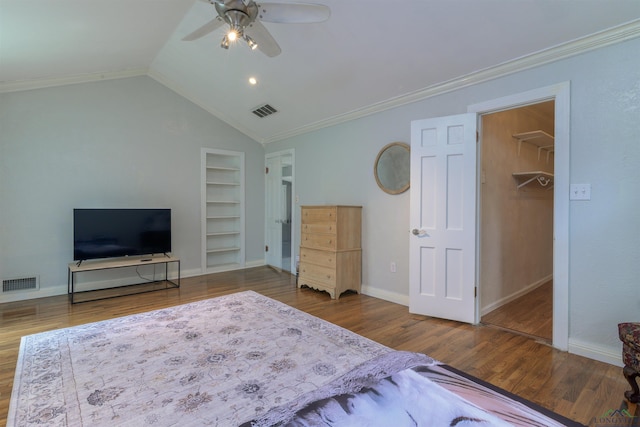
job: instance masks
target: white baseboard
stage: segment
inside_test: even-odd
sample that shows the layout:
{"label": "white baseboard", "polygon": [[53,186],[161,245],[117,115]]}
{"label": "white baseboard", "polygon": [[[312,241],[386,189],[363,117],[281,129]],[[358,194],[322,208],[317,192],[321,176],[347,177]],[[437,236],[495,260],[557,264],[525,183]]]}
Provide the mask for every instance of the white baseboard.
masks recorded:
{"label": "white baseboard", "polygon": [[38,290],[23,291],[19,291],[8,293],[0,294],[0,303],[5,303],[28,300],[33,299],[63,295],[67,293],[66,289],[67,289],[66,285],[62,286],[52,287],[42,287]]}
{"label": "white baseboard", "polygon": [[[18,291],[14,292],[0,294],[0,304],[5,303],[35,299],[63,295],[67,295],[67,284],[50,287],[42,287],[37,290]],[[140,278],[136,276],[129,277],[121,277],[117,280],[105,280],[92,282],[77,290],[90,290],[107,288],[124,284],[131,283]],[[180,275],[181,278],[195,277],[211,273],[203,273],[200,268],[185,270],[181,268]],[[265,260],[262,259],[253,261],[246,262],[244,268],[251,268],[265,265]],[[174,279],[178,278],[170,274],[170,278]]]}
{"label": "white baseboard", "polygon": [[624,366],[622,359],[622,344],[617,348],[606,347],[583,341],[569,338],[568,349],[569,353],[578,355],[620,367]]}
{"label": "white baseboard", "polygon": [[481,308],[481,317],[500,307],[530,292],[544,284],[553,279],[553,275],[549,275],[537,281],[514,293],[498,300]]}
{"label": "white baseboard", "polygon": [[[210,272],[204,272],[199,267],[195,269],[185,270],[181,270],[181,278],[195,277],[210,274],[215,274]],[[236,269],[253,268],[265,265],[264,259],[254,261],[246,262],[244,267],[240,268],[233,268]],[[217,271],[219,272],[226,271],[230,271],[234,269],[228,269],[224,270]]]}
{"label": "white baseboard", "polygon": [[261,266],[266,265],[265,259],[261,259],[259,260],[245,262],[245,268],[252,268]]}
{"label": "white baseboard", "polygon": [[365,285],[362,285],[361,290],[362,294],[370,296],[409,307],[409,296],[400,293],[383,290]]}
{"label": "white baseboard", "polygon": [[[209,274],[213,274],[223,272],[238,270],[256,267],[265,265],[265,259],[246,262],[242,267],[240,264],[232,264],[224,265],[217,267],[211,267],[208,271],[202,270],[196,270],[199,272],[196,274],[191,275],[196,276]],[[184,276],[187,277],[192,277],[190,276]]]}
{"label": "white baseboard", "polygon": [[201,269],[199,268],[195,269],[193,269],[185,270],[181,269],[181,278],[193,277],[202,275],[203,274]]}

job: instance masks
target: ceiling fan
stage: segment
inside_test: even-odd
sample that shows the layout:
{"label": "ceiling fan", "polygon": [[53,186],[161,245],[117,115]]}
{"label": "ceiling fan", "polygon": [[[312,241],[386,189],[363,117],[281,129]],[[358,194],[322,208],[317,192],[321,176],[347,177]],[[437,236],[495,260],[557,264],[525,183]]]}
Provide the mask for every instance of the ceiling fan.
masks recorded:
{"label": "ceiling fan", "polygon": [[222,40],[221,47],[228,50],[230,43],[243,38],[252,50],[258,49],[269,57],[275,57],[281,53],[281,49],[278,44],[261,21],[277,23],[315,23],[327,20],[330,15],[330,8],[324,5],[301,3],[257,3],[253,0],[202,0],[215,6],[218,16],[186,36],[181,40],[188,41],[200,38],[218,29],[226,23],[229,27]]}

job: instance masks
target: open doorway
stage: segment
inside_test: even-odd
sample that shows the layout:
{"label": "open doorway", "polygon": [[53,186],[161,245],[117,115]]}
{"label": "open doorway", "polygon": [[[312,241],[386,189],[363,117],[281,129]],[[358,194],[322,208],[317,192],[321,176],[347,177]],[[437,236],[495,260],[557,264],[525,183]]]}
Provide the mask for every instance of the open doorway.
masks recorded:
{"label": "open doorway", "polygon": [[551,343],[553,331],[554,201],[554,154],[555,102],[552,100],[481,115],[481,135],[480,234],[479,254],[480,266],[480,307],[481,322],[537,338]]}
{"label": "open doorway", "polygon": [[293,246],[294,230],[292,226],[294,221],[293,201],[294,187],[293,177],[294,173],[294,158],[293,149],[280,152],[268,154],[265,159],[266,169],[266,193],[265,256],[266,264],[278,270],[294,272],[293,259]]}

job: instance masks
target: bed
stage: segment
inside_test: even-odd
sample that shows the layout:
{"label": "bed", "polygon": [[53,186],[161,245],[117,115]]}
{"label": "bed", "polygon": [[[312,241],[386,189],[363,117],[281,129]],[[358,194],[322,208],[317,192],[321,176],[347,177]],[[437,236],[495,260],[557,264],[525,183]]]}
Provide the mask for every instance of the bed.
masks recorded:
{"label": "bed", "polygon": [[576,423],[458,371],[423,354],[397,351],[253,291],[247,291],[155,311],[22,337],[7,423],[8,427],[45,425],[60,426],[243,426],[410,426],[581,426]]}

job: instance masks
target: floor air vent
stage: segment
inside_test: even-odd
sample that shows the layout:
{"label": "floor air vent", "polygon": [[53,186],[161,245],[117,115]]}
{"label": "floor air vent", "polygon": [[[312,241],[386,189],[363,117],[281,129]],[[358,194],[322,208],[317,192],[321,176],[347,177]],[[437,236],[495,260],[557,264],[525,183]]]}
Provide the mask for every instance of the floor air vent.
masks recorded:
{"label": "floor air vent", "polygon": [[268,104],[265,104],[261,106],[256,108],[251,112],[261,118],[265,117],[272,114],[276,113],[277,111],[275,108]]}
{"label": "floor air vent", "polygon": [[9,279],[2,280],[2,292],[7,292],[27,290],[37,290],[39,287],[39,283],[38,276],[34,276],[28,277]]}

